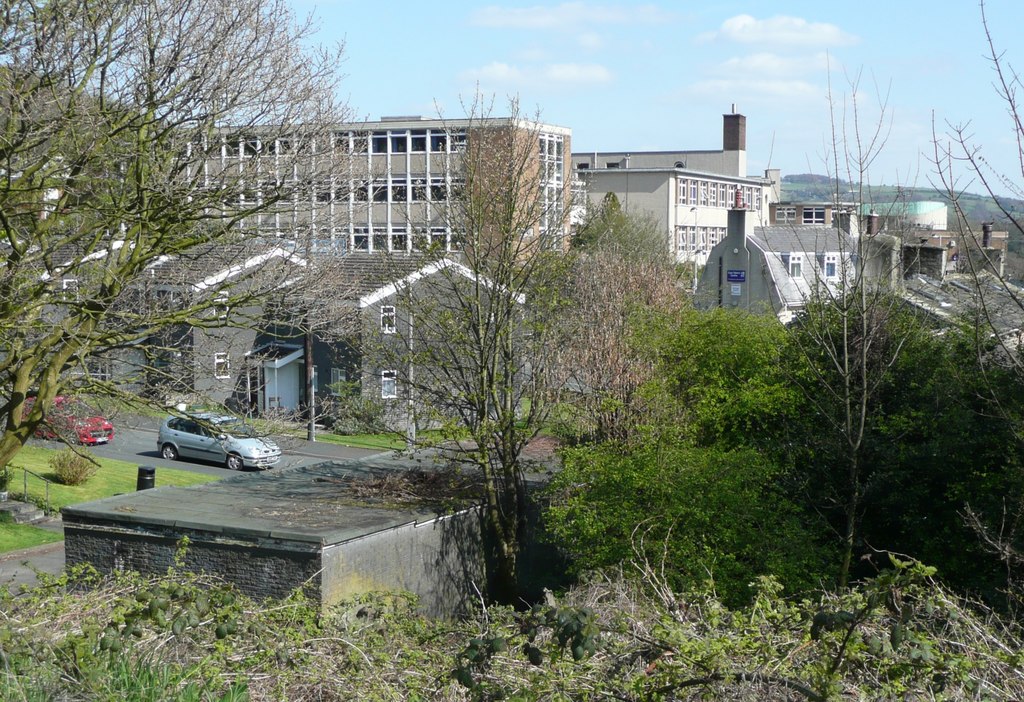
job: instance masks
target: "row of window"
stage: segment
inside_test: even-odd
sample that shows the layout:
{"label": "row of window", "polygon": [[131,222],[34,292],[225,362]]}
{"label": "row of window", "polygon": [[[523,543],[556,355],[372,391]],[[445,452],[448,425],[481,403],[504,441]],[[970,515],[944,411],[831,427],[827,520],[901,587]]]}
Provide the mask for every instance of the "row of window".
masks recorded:
{"label": "row of window", "polygon": [[421,252],[430,250],[461,251],[461,239],[458,235],[443,228],[417,229],[411,238],[405,228],[355,227],[351,236],[350,250],[359,251]]}
{"label": "row of window", "polygon": [[448,181],[443,177],[433,177],[429,178],[404,178],[376,179],[370,184],[360,184],[355,186],[352,192],[354,201],[358,202],[369,201],[384,203],[426,202],[443,203],[458,197],[462,184],[461,180]]}
{"label": "row of window", "polygon": [[724,238],[727,232],[727,227],[713,227],[677,226],[678,251],[700,251],[707,252]]}
{"label": "row of window", "polygon": [[[826,208],[822,206],[803,206],[800,210],[799,215],[801,224],[808,225],[826,225]],[[798,223],[798,208],[794,206],[780,206],[776,208],[776,224]]]}
{"label": "row of window", "polygon": [[[359,154],[448,153],[462,151],[466,142],[466,132],[462,130],[430,129],[400,129],[369,132],[355,131],[337,132],[331,136],[330,149],[349,154]],[[280,156],[315,153],[319,151],[316,140],[297,137],[281,137],[264,140],[258,136],[246,135],[229,135],[222,139],[220,150],[222,158],[239,157],[252,157],[260,155]]]}
{"label": "row of window", "polygon": [[389,178],[378,178],[370,182],[337,181],[333,183],[328,180],[317,182],[297,183],[283,191],[281,183],[270,181],[256,184],[254,188],[242,190],[225,198],[226,205],[233,207],[261,205],[267,197],[278,198],[280,205],[305,202],[316,203],[347,202],[446,202],[458,196],[463,186],[463,179],[440,176],[410,176],[402,175]]}
{"label": "row of window", "polygon": [[405,227],[370,226],[347,226],[335,227],[297,223],[288,215],[262,215],[256,222],[248,222],[242,227],[260,231],[263,236],[274,237],[288,241],[305,252],[308,245],[313,253],[359,251],[374,252],[403,252],[410,253],[432,251],[457,252],[462,250],[462,236],[443,227],[415,227],[410,230]]}
{"label": "row of window", "polygon": [[[827,281],[836,280],[839,274],[839,263],[840,259],[838,253],[816,254],[818,270],[823,278]],[[803,277],[804,272],[805,254],[801,252],[785,252],[780,255],[783,265],[791,277],[796,278]]]}
{"label": "row of window", "polygon": [[[397,397],[397,372],[393,370],[384,370],[381,374],[381,399],[393,399]],[[225,352],[214,353],[213,365],[215,378],[222,379],[230,379],[230,355]],[[331,368],[331,383],[329,387],[331,394],[340,394],[339,385],[348,380],[348,374],[346,370],[341,368]],[[314,386],[319,376],[314,369]]]}
{"label": "row of window", "polygon": [[740,207],[760,211],[762,189],[757,186],[739,186],[733,183],[719,182],[700,179],[682,177],[677,179],[677,201],[679,205],[706,207],[733,208],[736,204],[736,195],[738,187],[741,199]]}

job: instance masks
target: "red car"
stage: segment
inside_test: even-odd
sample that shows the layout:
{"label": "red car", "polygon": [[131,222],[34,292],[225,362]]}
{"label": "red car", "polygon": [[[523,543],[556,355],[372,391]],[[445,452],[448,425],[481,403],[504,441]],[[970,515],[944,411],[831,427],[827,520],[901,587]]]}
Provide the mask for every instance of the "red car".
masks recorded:
{"label": "red car", "polygon": [[[114,427],[110,421],[104,417],[93,413],[91,409],[79,400],[64,396],[57,396],[46,418],[46,422],[37,427],[35,434],[38,438],[53,439],[59,438],[85,445],[94,445],[106,443],[114,438]],[[33,405],[35,398],[27,398],[24,413],[28,413]]]}

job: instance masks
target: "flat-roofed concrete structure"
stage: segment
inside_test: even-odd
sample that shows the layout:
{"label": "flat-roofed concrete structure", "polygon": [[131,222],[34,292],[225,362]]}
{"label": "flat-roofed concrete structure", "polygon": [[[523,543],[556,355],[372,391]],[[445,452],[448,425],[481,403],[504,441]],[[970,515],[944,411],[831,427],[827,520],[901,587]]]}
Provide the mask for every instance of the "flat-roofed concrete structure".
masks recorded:
{"label": "flat-roofed concrete structure", "polygon": [[747,223],[749,235],[756,224],[766,224],[769,204],[778,197],[779,171],[767,171],[763,177],[747,175],[746,140],[746,116],[734,112],[723,115],[723,141],[721,150],[602,152],[575,152],[571,158],[576,177],[584,184],[590,203],[597,205],[609,194],[614,194],[624,209],[651,217],[664,234],[668,251],[676,262],[694,262],[700,266],[706,265],[710,250],[726,236],[729,210],[741,207],[750,211]]}
{"label": "flat-roofed concrete structure", "polygon": [[[101,572],[128,570],[157,574],[172,566],[182,540],[187,537],[183,568],[219,575],[253,597],[283,597],[300,587],[325,606],[368,591],[408,591],[418,596],[422,612],[434,616],[457,616],[486,589],[486,568],[480,516],[477,507],[451,511],[446,506],[422,502],[398,504],[394,496],[366,497],[368,491],[355,489],[360,481],[396,474],[396,459],[381,457],[343,463],[327,462],[313,466],[236,475],[218,482],[189,487],[158,487],[65,508],[63,514],[67,566],[89,562]],[[419,465],[410,460],[406,469]]]}

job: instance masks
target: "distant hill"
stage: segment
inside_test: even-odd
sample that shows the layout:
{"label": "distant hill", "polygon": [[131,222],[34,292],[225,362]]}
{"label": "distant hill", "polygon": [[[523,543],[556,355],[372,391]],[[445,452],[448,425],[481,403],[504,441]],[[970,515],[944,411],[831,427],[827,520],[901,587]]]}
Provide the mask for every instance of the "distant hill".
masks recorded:
{"label": "distant hill", "polygon": [[[811,174],[784,175],[781,186],[783,200],[800,201],[830,201],[837,193],[852,193],[848,199],[854,200],[855,184],[843,180],[835,181],[828,176]],[[962,194],[959,202],[972,226],[979,226],[983,222],[993,222],[997,230],[1010,230],[1011,249],[1020,252],[1024,249],[1024,234],[1015,230],[991,197],[973,194]],[[928,187],[909,188],[896,186],[879,186],[871,188],[871,201],[877,203],[932,201],[949,203],[944,192]],[[1001,200],[1002,206],[1024,219],[1024,200],[1007,198]]]}
{"label": "distant hill", "polygon": [[[803,173],[798,175],[782,176],[782,200],[798,202],[827,202],[833,200],[837,191],[844,200],[855,200],[856,184],[843,180],[835,181],[827,176]],[[997,230],[1010,230],[1010,252],[1019,255],[1024,254],[1024,233],[1014,227],[989,196],[965,192],[959,201],[972,226],[980,227],[982,222],[992,222]],[[880,185],[871,188],[870,201],[879,204],[902,202],[914,203],[924,201],[950,204],[946,193],[931,187],[903,187],[892,185]],[[1024,201],[1008,198],[999,202],[1019,220],[1024,218]],[[843,193],[850,193],[848,198],[843,198]]]}

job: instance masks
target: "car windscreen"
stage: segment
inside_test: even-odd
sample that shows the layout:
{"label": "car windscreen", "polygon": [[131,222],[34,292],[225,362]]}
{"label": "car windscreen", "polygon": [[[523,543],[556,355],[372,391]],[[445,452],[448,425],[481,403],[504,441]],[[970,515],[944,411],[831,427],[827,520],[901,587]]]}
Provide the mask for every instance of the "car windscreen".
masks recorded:
{"label": "car windscreen", "polygon": [[237,438],[245,438],[256,437],[257,434],[253,426],[240,422],[227,422],[218,424],[218,431]]}

